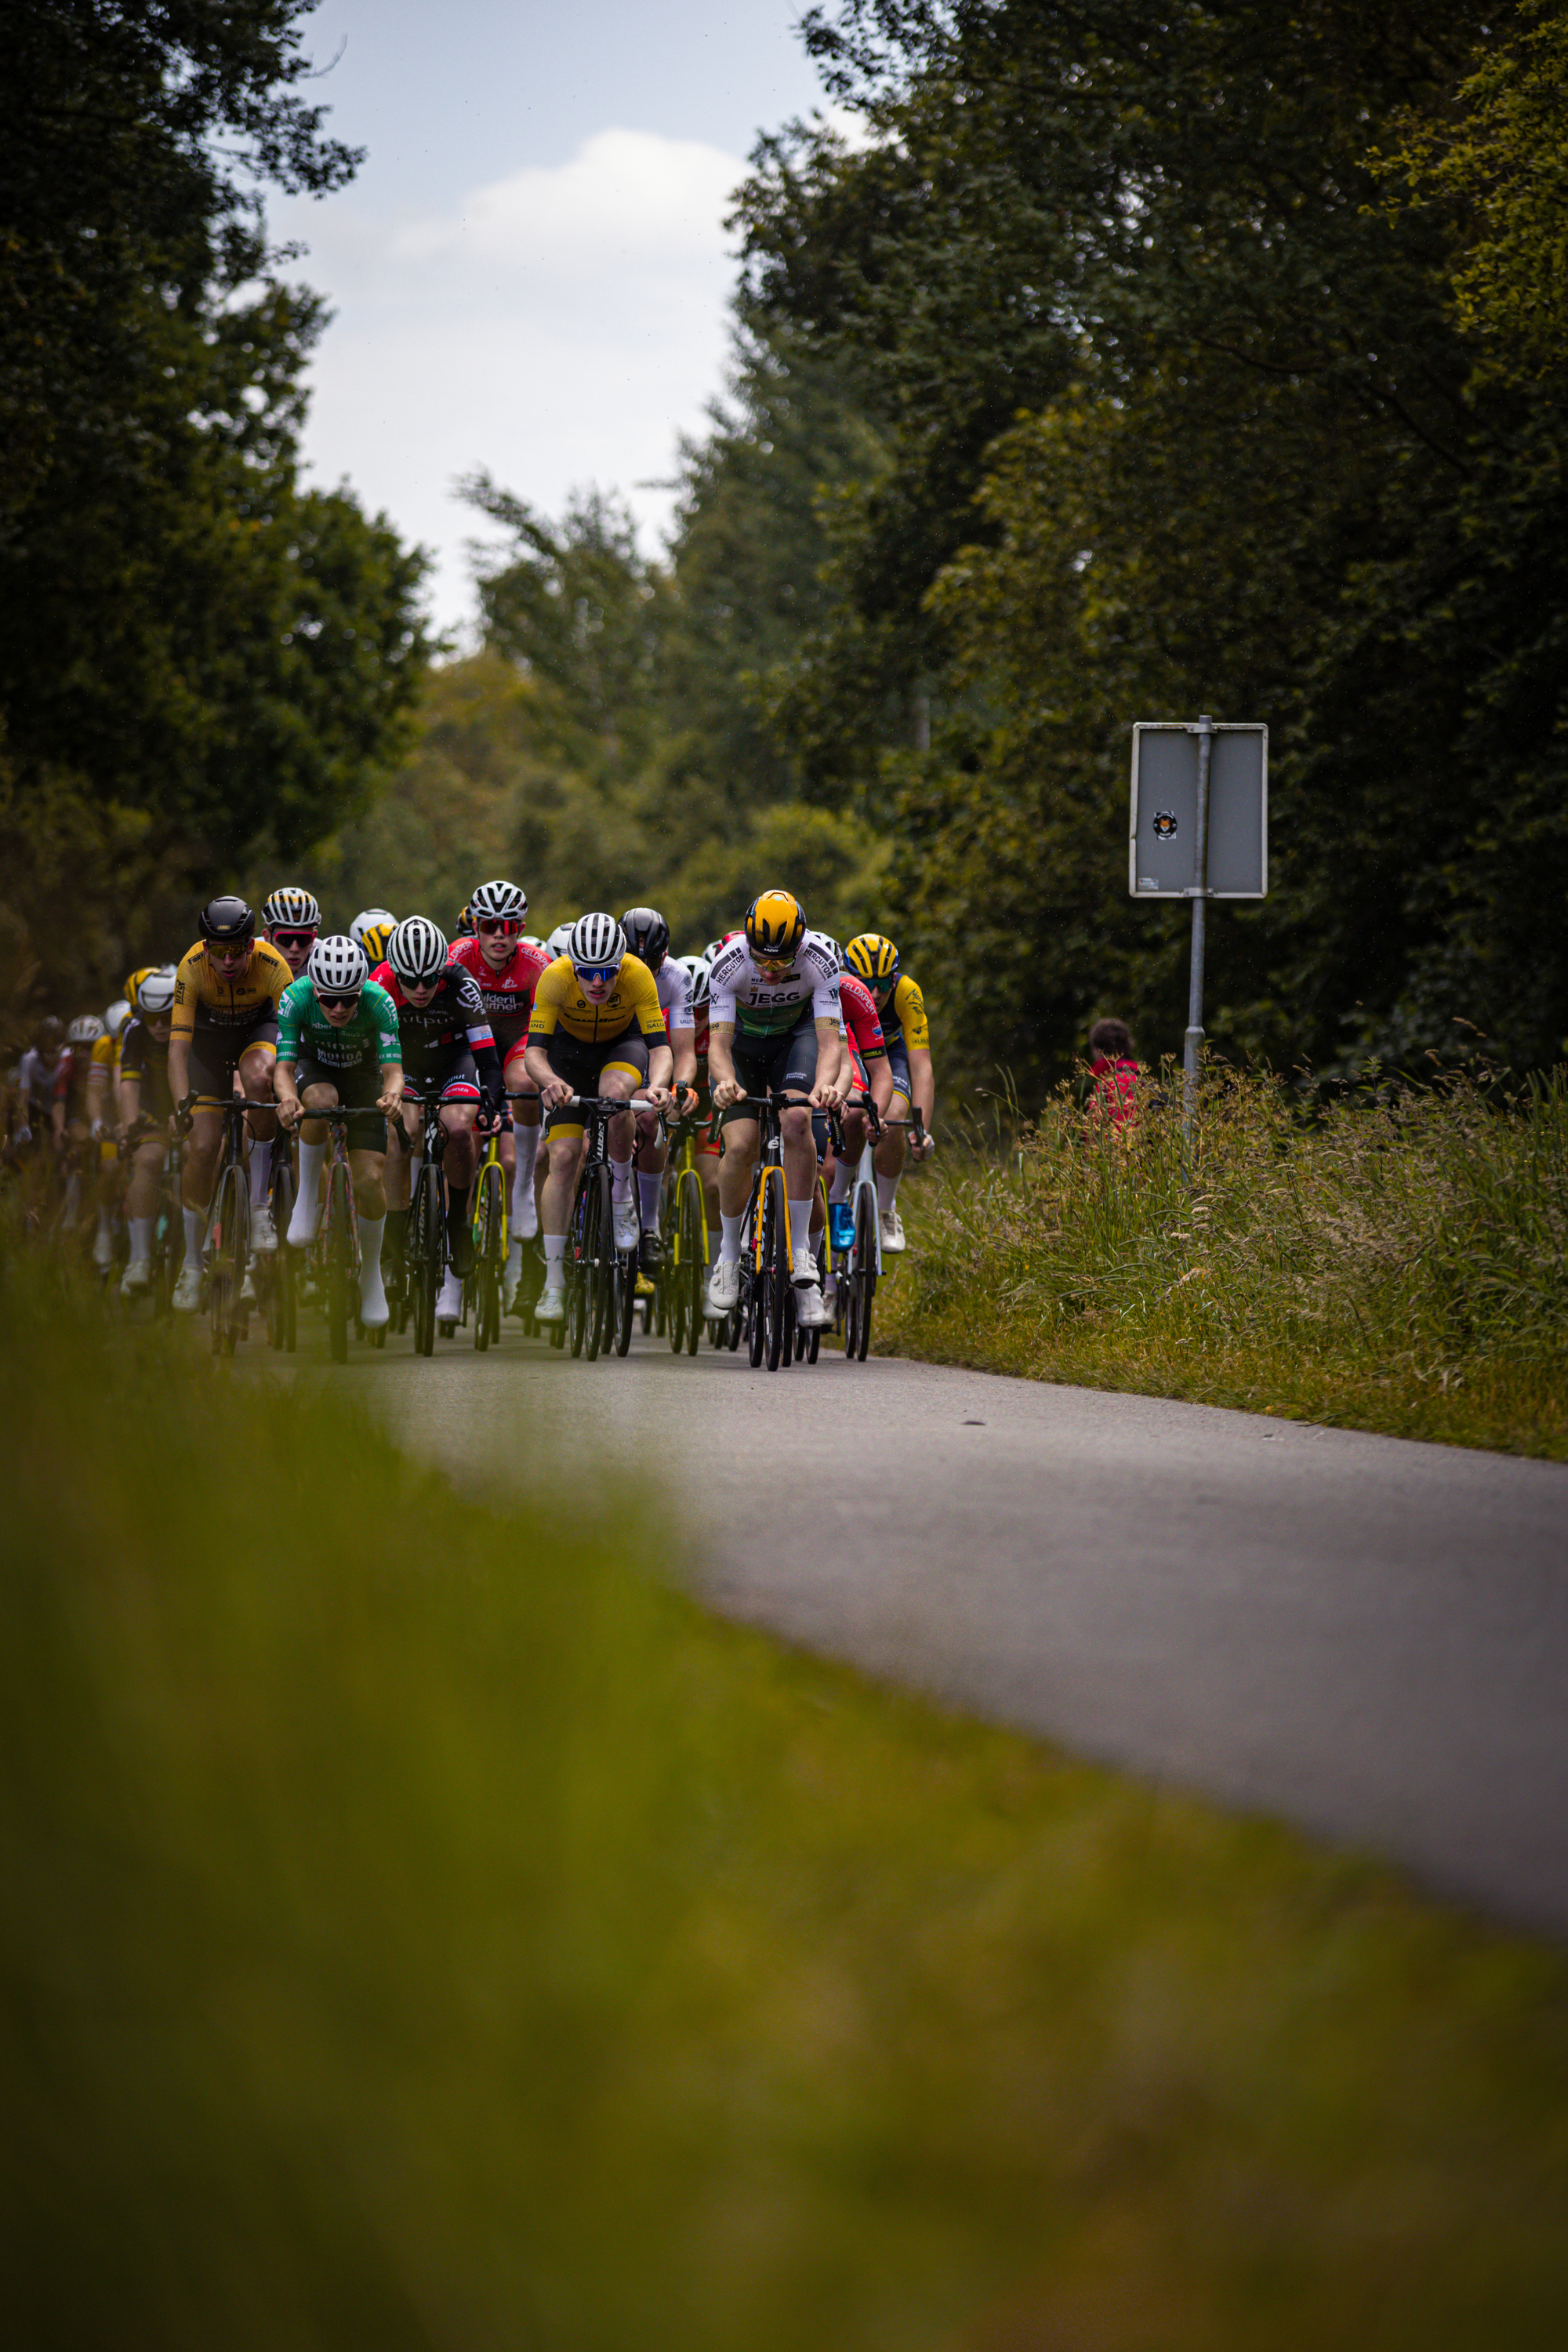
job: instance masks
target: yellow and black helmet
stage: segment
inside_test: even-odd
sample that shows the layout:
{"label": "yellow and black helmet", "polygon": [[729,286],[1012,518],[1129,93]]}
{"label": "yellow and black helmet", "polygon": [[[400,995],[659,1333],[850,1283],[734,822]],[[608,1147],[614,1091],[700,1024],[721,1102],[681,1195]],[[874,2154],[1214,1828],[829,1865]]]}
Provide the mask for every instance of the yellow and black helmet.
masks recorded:
{"label": "yellow and black helmet", "polygon": [[140,993],[142,983],[159,967],[145,966],[139,968],[128,975],[123,985],[123,995],[134,1010],[140,1010]]}
{"label": "yellow and black helmet", "polygon": [[844,951],[848,968],[875,991],[890,985],[898,979],[900,960],[897,947],[886,936],[868,931],[852,938]]}
{"label": "yellow and black helmet", "polygon": [[797,900],[784,889],[770,888],[758,895],[748,909],[743,929],[752,956],[779,961],[793,957],[805,931],[805,915]]}

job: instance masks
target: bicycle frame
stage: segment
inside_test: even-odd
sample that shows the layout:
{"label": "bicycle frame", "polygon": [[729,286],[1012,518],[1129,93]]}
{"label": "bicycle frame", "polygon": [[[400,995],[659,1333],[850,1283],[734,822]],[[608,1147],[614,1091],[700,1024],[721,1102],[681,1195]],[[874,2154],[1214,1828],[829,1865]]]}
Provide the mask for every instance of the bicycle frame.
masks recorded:
{"label": "bicycle frame", "polygon": [[242,1293],[249,1260],[249,1193],[245,1146],[247,1113],[276,1109],[271,1100],[255,1101],[236,1095],[225,1098],[190,1095],[179,1109],[180,1133],[189,1134],[195,1109],[214,1109],[221,1115],[222,1137],[213,1191],[207,1205],[204,1255],[206,1260],[214,1352],[232,1355],[247,1325],[248,1313]]}

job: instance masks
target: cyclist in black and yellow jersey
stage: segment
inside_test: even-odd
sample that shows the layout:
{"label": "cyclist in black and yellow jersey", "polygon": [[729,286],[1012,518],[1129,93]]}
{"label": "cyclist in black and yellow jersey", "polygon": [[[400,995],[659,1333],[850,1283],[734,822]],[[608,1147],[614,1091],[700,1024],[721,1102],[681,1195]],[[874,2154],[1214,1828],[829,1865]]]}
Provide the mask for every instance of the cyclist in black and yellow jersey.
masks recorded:
{"label": "cyclist in black and yellow jersey", "polygon": [[[550,1142],[550,1160],[541,1204],[546,1281],[534,1314],[539,1322],[557,1322],[564,1317],[563,1256],[584,1132],[579,1118],[561,1108],[574,1094],[628,1098],[640,1088],[657,1105],[668,1103],[673,1061],[656,981],[641,960],[628,952],[623,926],[608,914],[594,913],[579,918],[570,935],[569,951],[551,964],[536,982],[525,1061],[526,1075],[540,1089]],[[639,1235],[637,1202],[632,1189],[632,1118],[617,1115],[609,1130],[616,1248],[636,1249]]]}
{"label": "cyclist in black and yellow jersey", "polygon": [[[237,1076],[245,1097],[272,1099],[278,1002],[292,978],[288,962],[270,942],[257,940],[255,916],[246,901],[227,894],[212,900],[203,911],[200,938],[177,967],[168,1059],[169,1082],[177,1109],[191,1094],[226,1098],[234,1091]],[[173,1304],[181,1311],[195,1312],[200,1303],[201,1256],[222,1131],[219,1113],[197,1110],[182,1174],[186,1255]],[[251,1239],[258,1251],[277,1249],[268,1191],[276,1116],[269,1111],[250,1115]]]}
{"label": "cyclist in black and yellow jersey", "polygon": [[934,1111],[934,1074],[923,995],[914,980],[901,971],[898,947],[883,935],[867,931],[851,940],[845,950],[847,965],[873,991],[881,1022],[894,1086],[888,1116],[907,1121],[911,1107],[921,1111],[925,1132],[919,1145],[908,1145],[906,1126],[889,1126],[877,1144],[875,1162],[882,1249],[885,1254],[903,1253],[907,1244],[896,1205],[897,1190],[910,1148],[918,1159],[927,1159],[935,1147],[930,1131]]}

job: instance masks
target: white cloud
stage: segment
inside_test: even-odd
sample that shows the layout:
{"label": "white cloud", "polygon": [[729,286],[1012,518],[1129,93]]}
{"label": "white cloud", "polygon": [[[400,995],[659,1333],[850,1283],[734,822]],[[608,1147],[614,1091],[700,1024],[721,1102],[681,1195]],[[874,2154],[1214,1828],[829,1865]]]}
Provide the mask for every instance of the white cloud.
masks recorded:
{"label": "white cloud", "polygon": [[591,480],[625,488],[645,523],[662,522],[670,501],[632,485],[669,473],[678,431],[700,429],[703,404],[721,385],[733,268],[722,223],[744,165],[711,145],[612,128],[594,134],[559,168],[530,167],[470,193],[454,215],[377,221],[354,213],[352,196],[278,215],[273,226],[310,244],[302,274],[330,298],[337,313],[311,365],[312,404],[305,447],[315,478],[331,483],[346,474],[365,501],[440,553],[434,604],[444,625],[472,607],[462,544],[482,523],[451,496],[453,478],[480,464],[530,502],[557,509],[570,487]]}

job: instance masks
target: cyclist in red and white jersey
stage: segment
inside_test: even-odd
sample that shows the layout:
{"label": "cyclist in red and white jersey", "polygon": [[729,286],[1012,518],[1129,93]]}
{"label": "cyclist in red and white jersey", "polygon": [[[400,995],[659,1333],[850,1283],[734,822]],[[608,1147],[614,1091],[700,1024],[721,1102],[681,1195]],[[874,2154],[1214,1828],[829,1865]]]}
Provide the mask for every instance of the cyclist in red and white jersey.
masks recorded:
{"label": "cyclist in red and white jersey", "polygon": [[536,982],[552,960],[542,943],[530,941],[524,934],[529,901],[520,886],[500,879],[479,885],[468,904],[475,930],[453,941],[449,959],[475,979],[501,1061],[510,1120],[500,1134],[499,1150],[510,1189],[510,1244],[503,1287],[504,1304],[510,1310],[521,1277],[523,1243],[539,1232],[533,1174],[542,1129],[539,1090],[525,1077],[524,1058]]}

